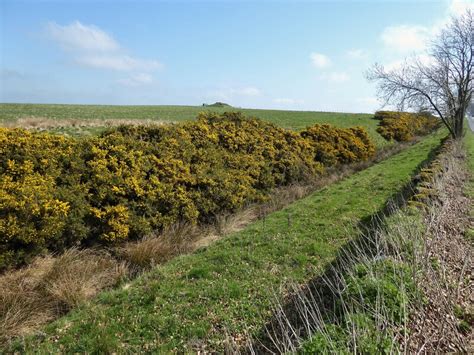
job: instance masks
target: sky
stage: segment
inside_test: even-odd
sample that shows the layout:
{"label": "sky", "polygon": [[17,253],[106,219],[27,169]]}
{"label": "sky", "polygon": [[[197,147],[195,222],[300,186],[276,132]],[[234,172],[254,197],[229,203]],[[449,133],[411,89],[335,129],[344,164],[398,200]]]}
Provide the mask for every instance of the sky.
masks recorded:
{"label": "sky", "polygon": [[375,84],[367,81],[365,73],[376,62],[393,69],[408,56],[421,55],[432,37],[453,16],[474,5],[474,0],[402,1],[179,1],[66,0],[43,1],[0,0],[0,102],[145,105],[198,105],[222,101],[238,107],[349,112],[371,112],[382,107],[376,96]]}

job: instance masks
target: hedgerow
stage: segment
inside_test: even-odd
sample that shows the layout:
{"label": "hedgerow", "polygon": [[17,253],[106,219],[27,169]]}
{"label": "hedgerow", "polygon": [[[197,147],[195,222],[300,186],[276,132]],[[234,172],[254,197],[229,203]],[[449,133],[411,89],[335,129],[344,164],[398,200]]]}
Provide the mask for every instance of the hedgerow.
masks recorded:
{"label": "hedgerow", "polygon": [[315,155],[314,159],[326,166],[349,163],[359,161],[366,160],[375,154],[375,146],[371,141],[367,133],[364,128],[358,127],[346,129],[342,129],[327,125],[315,125],[301,132],[301,136],[308,139],[309,144],[313,147]]}
{"label": "hedgerow", "polygon": [[250,203],[265,200],[273,188],[317,177],[328,166],[365,160],[374,154],[374,147],[363,128],[340,129],[326,125],[310,127],[300,133],[287,130],[257,119],[244,117],[241,113],[202,113],[196,121],[166,126],[122,126],[108,130],[98,137],[78,139],[44,133],[34,133],[21,129],[0,129],[0,270],[27,262],[33,256],[45,250],[58,251],[73,245],[100,243],[109,244],[137,238],[180,221],[195,223],[212,221],[219,213],[235,211]]}
{"label": "hedgerow", "polygon": [[431,114],[423,112],[419,113],[400,112],[390,111],[379,111],[375,113],[374,118],[380,121],[377,131],[379,133],[387,140],[394,140],[399,142],[404,141],[410,141],[416,136],[426,135],[439,126],[439,120]]}

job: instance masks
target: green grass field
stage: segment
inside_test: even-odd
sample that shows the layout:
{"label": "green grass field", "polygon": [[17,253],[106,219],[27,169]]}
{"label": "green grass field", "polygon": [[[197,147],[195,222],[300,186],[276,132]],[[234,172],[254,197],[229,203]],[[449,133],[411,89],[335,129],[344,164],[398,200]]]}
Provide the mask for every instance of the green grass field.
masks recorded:
{"label": "green grass field", "polygon": [[[270,110],[217,107],[187,106],[123,106],[91,105],[58,105],[36,104],[0,104],[0,123],[19,119],[36,117],[43,118],[67,120],[71,119],[88,120],[96,119],[105,120],[115,119],[128,120],[152,120],[176,122],[195,119],[198,113],[204,111],[224,112],[231,110],[241,111],[245,114],[269,121],[285,128],[299,130],[311,125],[327,123],[340,127],[362,126],[367,130],[378,146],[382,146],[388,143],[376,132],[378,121],[372,119],[373,115],[369,114],[357,114],[322,112]],[[93,129],[94,134],[99,130]]]}
{"label": "green grass field", "polygon": [[264,220],[257,221],[242,231],[231,235],[193,254],[179,257],[159,267],[121,288],[104,293],[94,301],[74,311],[46,328],[41,336],[16,343],[10,350],[33,353],[112,352],[147,352],[192,351],[194,347],[222,351],[225,334],[240,335],[246,330],[257,333],[271,314],[271,292],[290,282],[303,283],[320,274],[344,245],[357,236],[356,224],[369,218],[384,207],[387,201],[407,184],[420,165],[440,143],[446,132],[439,131],[398,154],[344,180],[322,189],[284,209],[271,214]]}

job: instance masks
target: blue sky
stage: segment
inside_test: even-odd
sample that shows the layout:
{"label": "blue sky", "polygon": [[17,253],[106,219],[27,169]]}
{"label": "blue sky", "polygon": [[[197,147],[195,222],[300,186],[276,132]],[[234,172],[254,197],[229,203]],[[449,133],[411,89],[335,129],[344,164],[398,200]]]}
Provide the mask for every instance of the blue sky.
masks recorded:
{"label": "blue sky", "polygon": [[115,104],[174,104],[193,105],[223,101],[242,107],[358,112],[371,112],[381,105],[376,101],[374,85],[366,81],[363,74],[375,61],[394,68],[404,57],[423,51],[426,41],[453,14],[473,5],[473,1],[321,1],[132,1],[20,1],[0,0],[0,102]]}

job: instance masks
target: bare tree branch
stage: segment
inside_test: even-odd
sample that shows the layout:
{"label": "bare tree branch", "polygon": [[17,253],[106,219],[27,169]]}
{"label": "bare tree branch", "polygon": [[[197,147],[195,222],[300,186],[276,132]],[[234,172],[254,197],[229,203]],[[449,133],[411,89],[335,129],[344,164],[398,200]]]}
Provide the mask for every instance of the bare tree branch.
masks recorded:
{"label": "bare tree branch", "polygon": [[381,65],[375,64],[369,72],[367,76],[369,80],[377,82],[378,97],[383,100],[384,105],[392,104],[402,109],[413,109],[421,111],[428,111],[439,117],[454,138],[462,137],[464,119],[472,98],[474,66],[474,13],[468,9],[465,14],[457,18],[452,18],[450,22],[435,39],[427,53],[429,60],[422,61],[418,58],[412,58],[404,63],[400,68],[388,71]]}

